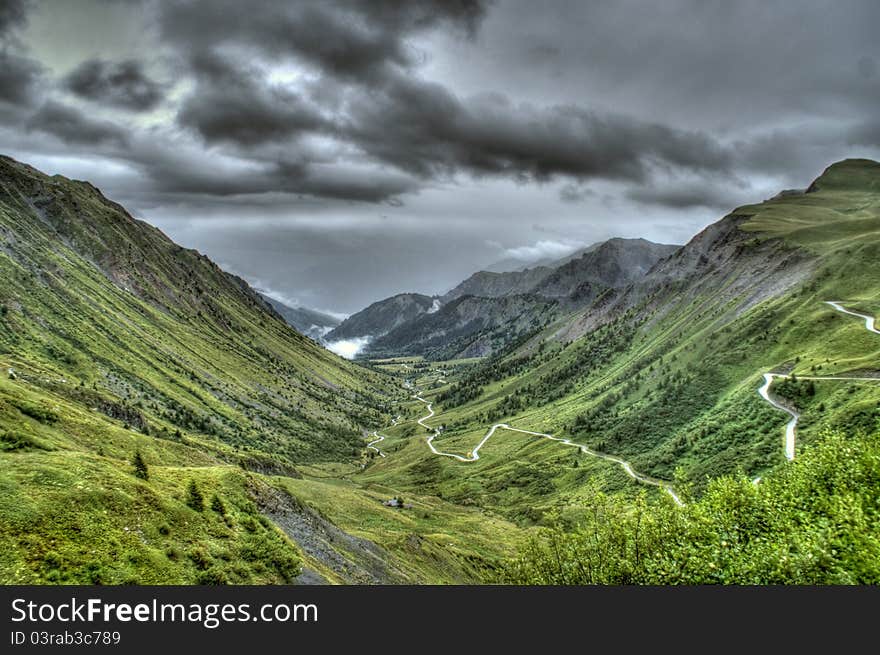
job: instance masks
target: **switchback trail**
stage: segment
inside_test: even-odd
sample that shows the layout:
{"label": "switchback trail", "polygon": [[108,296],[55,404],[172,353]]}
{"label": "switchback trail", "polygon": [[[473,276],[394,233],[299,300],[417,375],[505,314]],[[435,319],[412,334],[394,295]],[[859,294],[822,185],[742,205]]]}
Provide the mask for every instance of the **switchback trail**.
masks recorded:
{"label": "switchback trail", "polygon": [[[376,443],[380,443],[382,441],[386,438],[384,435],[380,435],[376,430],[370,436],[374,437],[374,439],[368,443],[366,447],[375,450],[382,458],[386,457],[385,453],[375,446]],[[401,417],[399,414],[397,417],[392,419],[391,424],[393,426],[397,425],[398,422]]]}
{"label": "switchback trail", "polygon": [[658,487],[667,493],[677,505],[681,506],[683,503],[669,483],[639,473],[634,470],[629,462],[618,457],[595,451],[581,444],[577,444],[566,438],[555,437],[549,434],[515,428],[503,423],[495,424],[491,426],[487,433],[471,452],[468,458],[452,453],[447,453],[436,449],[433,444],[434,439],[440,434],[440,430],[423,422],[435,416],[431,403],[417,394],[414,398],[426,404],[428,414],[416,420],[419,425],[433,431],[426,441],[431,451],[437,455],[449,457],[462,462],[473,462],[479,460],[479,450],[494,434],[498,428],[505,430],[527,434],[544,438],[577,448],[582,452],[591,456],[613,462],[621,466],[628,476],[639,482]]}
{"label": "switchback trail", "polygon": [[880,330],[876,329],[875,324],[875,318],[871,316],[866,315],[848,310],[841,306],[840,301],[825,301],[825,303],[831,306],[838,311],[861,318],[865,320],[865,326],[868,331],[878,334],[880,334]]}
{"label": "switchback trail", "polygon": [[[428,425],[425,421],[436,416],[431,403],[417,393],[412,397],[426,405],[429,414],[417,419],[417,423],[427,429],[432,431],[426,442],[433,454],[450,458],[466,463],[479,461],[479,452],[483,445],[500,429],[541,437],[577,448],[585,454],[618,464],[628,476],[639,482],[658,487],[667,493],[678,506],[684,505],[669,482],[650,477],[635,471],[630,463],[619,457],[595,451],[584,445],[573,442],[567,438],[555,437],[549,434],[515,428],[503,423],[498,423],[491,426],[486,434],[466,457],[438,450],[433,443],[434,439],[440,435],[440,429]],[[758,394],[773,407],[788,414],[791,418],[786,426],[784,451],[787,460],[793,460],[795,456],[795,429],[800,415],[794,410],[778,402],[771,397],[769,391],[774,378],[790,378],[788,374],[767,372],[763,374],[763,384],[758,390]],[[847,310],[837,301],[824,301],[837,311],[864,319],[866,330],[880,335],[880,330],[876,330],[874,317]],[[823,380],[880,381],[880,378],[845,376],[801,376],[800,379]],[[373,445],[380,442],[386,438],[374,431],[373,435],[376,439],[367,444],[383,457],[386,455]],[[391,422],[395,426],[399,416]],[[759,482],[761,478],[755,478],[754,482]]]}
{"label": "switchback trail", "polygon": [[[758,389],[758,394],[775,408],[786,413],[791,417],[785,428],[784,452],[787,459],[792,461],[795,457],[795,442],[796,436],[795,429],[800,416],[798,412],[774,400],[769,394],[769,390],[774,378],[788,379],[791,375],[776,373],[763,373],[764,384]],[[880,330],[876,330],[874,317],[850,311],[844,308],[839,301],[823,301],[838,311],[864,319],[866,329],[871,332],[880,334]],[[798,376],[801,380],[841,380],[864,381],[880,381],[880,378],[859,377],[851,376]]]}

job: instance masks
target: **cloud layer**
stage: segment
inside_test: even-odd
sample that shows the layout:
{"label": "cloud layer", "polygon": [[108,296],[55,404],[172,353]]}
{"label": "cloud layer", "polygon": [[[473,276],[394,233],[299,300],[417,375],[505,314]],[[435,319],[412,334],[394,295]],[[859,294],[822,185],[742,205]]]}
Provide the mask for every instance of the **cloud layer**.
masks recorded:
{"label": "cloud layer", "polygon": [[[676,241],[737,204],[764,198],[783,187],[804,186],[830,162],[845,156],[879,156],[880,50],[876,36],[880,5],[870,1],[710,4],[684,0],[657,3],[493,3],[480,0],[358,0],[286,2],[279,0],[142,0],[108,6],[105,0],[80,0],[62,48],[55,37],[60,7],[38,0],[5,0],[0,6],[0,150],[95,182],[134,211],[245,269],[240,224],[266,230],[248,238],[296,244],[290,234],[280,232],[281,216],[329,259],[345,257],[360,274],[350,290],[340,283],[347,267],[289,265],[305,277],[293,278],[276,257],[258,273],[298,298],[300,287],[324,290],[323,306],[348,311],[392,290],[440,290],[456,281],[452,276],[490,262],[499,249],[474,245],[494,241],[512,252],[536,252],[550,243],[588,243],[618,233]],[[357,224],[375,252],[362,252],[327,235],[341,225]],[[430,238],[445,249],[442,268],[422,260]],[[372,270],[380,265],[411,267],[392,281]],[[406,287],[435,280],[434,289]],[[137,42],[112,37],[136,32]]]}

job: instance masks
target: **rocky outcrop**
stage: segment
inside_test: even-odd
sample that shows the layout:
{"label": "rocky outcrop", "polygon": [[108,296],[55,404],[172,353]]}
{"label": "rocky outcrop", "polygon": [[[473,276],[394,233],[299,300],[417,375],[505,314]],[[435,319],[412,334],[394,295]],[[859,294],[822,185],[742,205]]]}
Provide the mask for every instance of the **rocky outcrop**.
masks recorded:
{"label": "rocky outcrop", "polygon": [[404,323],[422,315],[435,311],[435,299],[430,296],[414,293],[403,293],[374,303],[358,313],[354,314],[344,321],[336,328],[326,335],[325,339],[329,342],[346,339],[351,339],[367,336],[377,337],[388,333]]}

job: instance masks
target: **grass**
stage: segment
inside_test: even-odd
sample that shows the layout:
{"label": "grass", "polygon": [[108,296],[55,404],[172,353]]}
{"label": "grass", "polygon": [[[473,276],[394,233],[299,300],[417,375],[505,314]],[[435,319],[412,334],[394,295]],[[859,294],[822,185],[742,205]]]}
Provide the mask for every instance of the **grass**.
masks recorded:
{"label": "grass", "polygon": [[[741,483],[758,474],[801,488],[782,457],[783,416],[756,395],[764,371],[793,372],[796,376],[875,375],[880,371],[880,341],[855,317],[841,315],[822,301],[833,299],[862,312],[880,312],[880,214],[873,173],[859,163],[831,170],[816,191],[738,209],[727,264],[635,296],[584,329],[581,314],[560,316],[488,360],[385,359],[359,365],[341,360],[294,332],[243,284],[197,253],[179,248],[102,197],[91,185],[46,177],[3,159],[0,163],[0,496],[0,581],[11,583],[287,583],[307,564],[337,581],[264,515],[260,499],[278,492],[349,533],[380,546],[407,581],[435,583],[491,580],[540,526],[577,526],[604,497],[622,505],[624,521],[641,506],[671,517],[672,503],[662,491],[633,482],[618,466],[544,439],[501,430],[480,450],[480,460],[467,464],[431,454],[416,419],[427,412],[401,388],[405,380],[418,387],[438,412],[429,424],[446,426],[436,446],[467,455],[495,421],[561,436],[625,458],[640,472],[671,481],[696,507],[715,508],[694,520],[730,527],[716,499],[764,497]],[[799,406],[798,453],[820,443],[829,428],[859,438],[877,428],[880,382],[815,381],[811,394],[792,383],[773,387]],[[379,428],[384,459],[365,449],[366,434]],[[135,476],[134,453],[142,454],[148,479]],[[399,496],[413,507],[394,510],[381,502]],[[204,499],[200,510],[191,499],[193,482]]]}
{"label": "grass", "polygon": [[[748,256],[711,285],[701,279],[687,295],[675,287],[605,321],[600,327],[570,342],[558,339],[578,317],[560,319],[530,341],[493,358],[443,376],[449,364],[439,361],[411,376],[438,413],[430,424],[447,426],[435,446],[466,456],[494,421],[557,435],[627,458],[637,470],[662,479],[676,480],[700,494],[712,478],[739,471],[751,478],[783,465],[783,428],[788,419],[757,396],[763,372],[783,370],[802,375],[872,375],[880,371],[880,339],[865,330],[861,320],[838,313],[822,301],[843,299],[848,307],[867,312],[880,311],[879,233],[880,207],[875,188],[863,185],[841,190],[839,182],[806,195],[789,195],[758,205],[739,208],[733,214],[747,217],[739,229],[755,235],[740,247],[781,262],[775,276],[784,276],[789,261],[807,261],[806,276],[755,305],[747,302],[753,288],[736,286],[750,274]],[[542,524],[560,512],[571,511],[596,489],[633,497],[640,489],[614,465],[593,461],[572,468],[572,452],[564,446],[515,433],[500,431],[480,450],[480,461],[466,464],[432,456],[424,444],[425,429],[407,423],[384,431],[390,438],[381,444],[390,457],[374,461],[360,477],[373,481],[390,481],[402,489],[429,489],[457,502],[491,509],[523,525]],[[798,431],[798,447],[810,444],[827,427],[850,432],[873,429],[877,425],[880,382],[817,381],[817,393],[804,408]],[[411,422],[425,411],[417,401],[404,416]]]}
{"label": "grass", "polygon": [[[0,581],[23,583],[287,583],[298,573],[300,549],[262,516],[252,499],[254,487],[265,483],[265,474],[297,475],[295,465],[358,458],[361,430],[385,420],[399,393],[390,378],[336,357],[290,329],[251,289],[198,253],[178,247],[156,230],[135,220],[90,185],[45,175],[5,158],[0,161],[0,505],[1,524]],[[189,480],[196,480],[209,504],[216,495],[228,512],[194,511],[184,503]],[[140,451],[149,468],[149,481],[136,478],[131,464],[134,453]]]}
{"label": "grass", "polygon": [[876,499],[880,480],[880,440],[877,435],[828,433],[790,465],[776,469],[756,485],[744,476],[723,476],[714,480],[702,497],[683,508],[623,503],[600,494],[586,505],[571,527],[560,524],[545,531],[502,571],[500,581],[518,584],[875,584],[880,583],[880,524]]}

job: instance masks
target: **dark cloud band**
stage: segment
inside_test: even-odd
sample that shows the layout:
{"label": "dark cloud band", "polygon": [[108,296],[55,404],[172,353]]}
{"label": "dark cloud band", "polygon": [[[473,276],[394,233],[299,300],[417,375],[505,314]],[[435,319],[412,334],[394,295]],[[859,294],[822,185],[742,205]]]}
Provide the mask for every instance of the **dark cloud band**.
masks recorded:
{"label": "dark cloud band", "polygon": [[66,88],[78,96],[92,101],[101,102],[132,111],[145,111],[152,110],[162,102],[164,96],[163,86],[149,77],[144,71],[142,63],[135,60],[128,60],[117,62],[109,62],[98,59],[91,59],[82,63],[66,76],[63,83]]}

